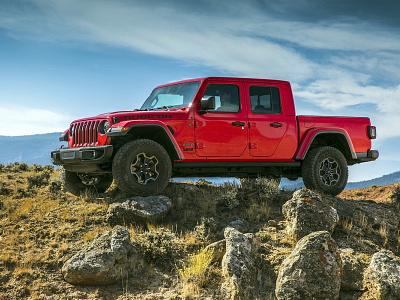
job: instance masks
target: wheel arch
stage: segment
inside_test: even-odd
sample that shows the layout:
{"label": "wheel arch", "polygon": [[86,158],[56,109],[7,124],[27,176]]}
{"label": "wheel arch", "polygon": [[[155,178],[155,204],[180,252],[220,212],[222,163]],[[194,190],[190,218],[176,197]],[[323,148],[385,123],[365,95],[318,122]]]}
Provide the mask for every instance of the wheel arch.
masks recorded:
{"label": "wheel arch", "polygon": [[343,154],[347,161],[350,161],[357,158],[353,145],[349,136],[347,132],[343,130],[313,130],[308,133],[303,140],[299,148],[299,150],[296,156],[296,159],[303,160],[309,151],[318,147],[326,146],[330,146],[335,148],[339,150]]}
{"label": "wheel arch", "polygon": [[117,149],[121,147],[126,143],[133,140],[142,139],[147,139],[152,140],[158,143],[165,148],[172,161],[177,160],[183,160],[184,158],[183,154],[175,140],[173,136],[173,129],[164,125],[149,123],[142,124],[136,124],[130,125],[128,130],[123,135],[119,136],[113,136],[112,143]]}

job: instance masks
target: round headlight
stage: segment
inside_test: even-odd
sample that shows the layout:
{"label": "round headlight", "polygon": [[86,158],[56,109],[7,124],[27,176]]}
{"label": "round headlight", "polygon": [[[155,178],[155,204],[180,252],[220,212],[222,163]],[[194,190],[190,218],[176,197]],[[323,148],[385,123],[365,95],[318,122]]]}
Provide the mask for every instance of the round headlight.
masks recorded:
{"label": "round headlight", "polygon": [[110,126],[108,121],[104,121],[100,124],[99,128],[99,132],[102,134],[105,134],[109,128]]}

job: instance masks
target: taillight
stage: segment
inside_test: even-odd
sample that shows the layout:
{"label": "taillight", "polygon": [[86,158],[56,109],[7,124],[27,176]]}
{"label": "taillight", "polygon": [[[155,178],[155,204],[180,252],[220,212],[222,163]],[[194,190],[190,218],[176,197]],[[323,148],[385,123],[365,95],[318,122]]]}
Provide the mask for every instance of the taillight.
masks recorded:
{"label": "taillight", "polygon": [[376,139],[376,127],[374,126],[368,126],[368,135],[370,139]]}

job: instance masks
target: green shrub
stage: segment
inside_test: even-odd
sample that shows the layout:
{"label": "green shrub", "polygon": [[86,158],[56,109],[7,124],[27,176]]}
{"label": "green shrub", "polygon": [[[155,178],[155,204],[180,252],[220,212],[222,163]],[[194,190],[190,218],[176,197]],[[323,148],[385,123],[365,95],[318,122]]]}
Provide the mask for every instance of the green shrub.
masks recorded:
{"label": "green shrub", "polygon": [[5,182],[0,182],[0,195],[7,196],[11,195],[13,190],[9,188]]}
{"label": "green shrub", "polygon": [[176,234],[168,229],[164,228],[160,228],[159,230],[153,231],[148,231],[143,233],[140,237],[135,240],[135,243],[138,245],[142,252],[146,261],[152,264],[165,267],[173,266],[175,261],[181,254],[182,246]]}
{"label": "green shrub", "polygon": [[36,164],[34,164],[30,166],[30,169],[35,172],[42,172],[44,169],[44,167],[40,165]]}
{"label": "green shrub", "polygon": [[28,171],[29,168],[27,164],[26,163],[14,162],[6,167],[6,169],[10,172],[15,172],[13,173],[22,172]]}
{"label": "green shrub", "polygon": [[27,177],[28,183],[28,187],[31,188],[35,188],[45,186],[49,184],[50,173],[47,171],[43,171],[42,173],[35,175],[31,175]]}

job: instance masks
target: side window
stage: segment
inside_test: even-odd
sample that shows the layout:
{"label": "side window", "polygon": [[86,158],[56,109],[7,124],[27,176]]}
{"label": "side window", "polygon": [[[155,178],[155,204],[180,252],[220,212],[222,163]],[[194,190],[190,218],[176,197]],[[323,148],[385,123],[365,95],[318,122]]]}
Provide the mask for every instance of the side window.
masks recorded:
{"label": "side window", "polygon": [[209,84],[205,92],[203,97],[208,97],[215,96],[215,102],[216,106],[215,110],[209,112],[217,112],[236,113],[240,111],[239,89],[237,85],[229,84]]}
{"label": "side window", "polygon": [[249,90],[250,94],[251,109],[253,113],[258,114],[281,114],[281,107],[279,89],[274,86],[256,86],[250,86]]}

